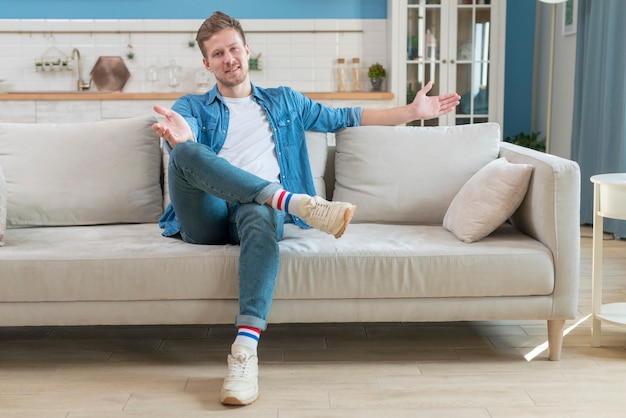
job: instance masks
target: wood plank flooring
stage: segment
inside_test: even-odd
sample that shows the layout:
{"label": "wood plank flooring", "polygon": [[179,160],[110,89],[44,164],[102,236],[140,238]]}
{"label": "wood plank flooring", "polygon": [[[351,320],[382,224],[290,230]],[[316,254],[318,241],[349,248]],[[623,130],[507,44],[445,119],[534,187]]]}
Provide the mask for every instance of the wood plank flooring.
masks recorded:
{"label": "wood plank flooring", "polygon": [[[62,327],[0,328],[0,417],[89,418],[120,417],[181,418],[210,417],[332,418],[425,417],[503,418],[528,417],[622,417],[626,412],[626,329],[603,324],[602,348],[590,347],[591,275],[591,228],[584,226],[581,230],[581,266],[579,316],[568,323],[561,362],[547,361],[545,321],[505,321],[458,323],[272,325],[262,336],[260,351],[260,399],[252,405],[238,408],[221,406],[217,397],[226,368],[226,355],[235,335],[233,326]],[[626,301],[626,241],[605,237],[604,302]]]}

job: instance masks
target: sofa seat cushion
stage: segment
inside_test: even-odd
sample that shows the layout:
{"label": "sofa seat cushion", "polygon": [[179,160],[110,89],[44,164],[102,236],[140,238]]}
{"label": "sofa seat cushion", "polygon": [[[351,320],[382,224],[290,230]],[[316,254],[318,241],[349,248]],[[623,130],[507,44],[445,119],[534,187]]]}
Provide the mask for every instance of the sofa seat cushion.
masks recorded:
{"label": "sofa seat cushion", "polygon": [[[315,230],[302,230],[291,224],[285,227],[285,238],[280,244],[282,266],[275,293],[275,299],[419,298],[542,295],[552,294],[554,284],[552,256],[545,246],[504,224],[485,239],[471,245],[464,244],[442,226],[365,224],[353,224],[340,240]],[[75,227],[52,227],[11,229],[7,231],[7,244],[0,253],[1,302],[36,301],[95,301],[209,299],[236,299],[238,294],[238,245],[206,246],[187,244],[177,239],[162,237],[157,223]]]}

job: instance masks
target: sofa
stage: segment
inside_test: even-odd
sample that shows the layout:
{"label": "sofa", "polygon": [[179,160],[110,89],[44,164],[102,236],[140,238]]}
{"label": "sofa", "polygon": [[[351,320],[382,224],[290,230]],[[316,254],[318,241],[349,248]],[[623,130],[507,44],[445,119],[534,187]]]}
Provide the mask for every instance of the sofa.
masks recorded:
{"label": "sofa", "polygon": [[[352,202],[358,207],[352,222],[341,240],[318,231],[287,224],[280,246],[281,268],[268,323],[487,321],[492,320],[546,320],[550,360],[560,358],[565,320],[576,317],[579,274],[579,206],[580,172],[576,162],[503,142],[498,123],[447,127],[350,127],[334,134],[307,132],[306,143],[317,193],[328,198]],[[148,116],[92,122],[48,124],[0,123],[0,243],[0,326],[123,325],[152,324],[232,324],[238,311],[238,245],[201,246],[163,237],[158,220],[169,200],[166,180],[168,156],[150,127],[156,118]]]}

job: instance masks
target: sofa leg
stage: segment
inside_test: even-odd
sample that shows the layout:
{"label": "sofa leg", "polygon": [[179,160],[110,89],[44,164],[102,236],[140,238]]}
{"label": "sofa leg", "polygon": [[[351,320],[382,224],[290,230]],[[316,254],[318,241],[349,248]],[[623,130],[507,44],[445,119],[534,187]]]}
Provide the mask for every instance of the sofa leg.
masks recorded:
{"label": "sofa leg", "polygon": [[549,360],[556,361],[560,360],[564,335],[565,324],[565,320],[547,320],[548,339],[549,355]]}

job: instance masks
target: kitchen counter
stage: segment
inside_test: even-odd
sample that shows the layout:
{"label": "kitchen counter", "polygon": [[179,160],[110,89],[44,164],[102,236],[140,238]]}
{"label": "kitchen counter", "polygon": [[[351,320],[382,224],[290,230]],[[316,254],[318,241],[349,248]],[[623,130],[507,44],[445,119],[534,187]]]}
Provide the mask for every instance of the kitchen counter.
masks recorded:
{"label": "kitchen counter", "polygon": [[[102,92],[95,91],[77,92],[52,92],[10,92],[0,93],[0,101],[13,101],[18,100],[22,101],[31,100],[44,101],[48,100],[53,101],[66,100],[70,101],[81,100],[175,100],[187,93],[184,92],[156,92],[152,93]],[[393,93],[387,92],[304,92],[306,96],[314,100],[390,100],[394,98]]]}

